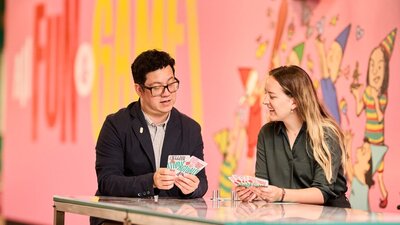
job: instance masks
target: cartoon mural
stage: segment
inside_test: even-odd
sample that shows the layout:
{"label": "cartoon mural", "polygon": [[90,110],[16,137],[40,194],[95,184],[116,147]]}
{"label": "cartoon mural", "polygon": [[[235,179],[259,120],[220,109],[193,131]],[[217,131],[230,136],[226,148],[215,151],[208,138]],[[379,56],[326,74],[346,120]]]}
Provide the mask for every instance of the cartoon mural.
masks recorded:
{"label": "cartoon mural", "polygon": [[350,188],[350,194],[349,199],[352,207],[358,209],[367,210],[371,210],[369,202],[369,190],[375,183],[373,179],[373,176],[376,171],[382,160],[387,150],[387,147],[382,145],[374,145],[370,143],[368,139],[365,139],[363,145],[356,148],[356,158],[354,161],[352,158],[352,140],[355,134],[350,130],[345,132],[345,144],[347,155],[346,173]]}
{"label": "cartoon mural", "polygon": [[[382,146],[385,144],[384,139],[384,124],[385,112],[388,102],[388,91],[390,67],[390,60],[394,47],[397,29],[393,29],[384,39],[371,53],[368,64],[366,87],[361,97],[360,92],[361,84],[351,89],[356,101],[356,112],[358,116],[364,111],[366,115],[365,133],[365,137],[371,145]],[[383,158],[377,170],[378,183],[381,191],[381,197],[379,207],[386,208],[388,201],[388,192],[383,178],[384,166]],[[371,151],[378,151],[371,148]],[[385,147],[385,153],[387,150]]]}
{"label": "cartoon mural", "polygon": [[241,111],[238,111],[235,116],[234,123],[234,127],[231,129],[226,128],[218,132],[214,135],[214,140],[218,146],[218,149],[223,156],[223,161],[220,167],[219,178],[219,183],[220,197],[226,198],[231,196],[232,184],[228,177],[233,175],[237,169],[239,162],[241,156],[244,148],[245,140],[246,135],[244,127],[242,126],[243,122],[241,121],[243,116]]}
{"label": "cartoon mural", "polygon": [[305,44],[302,42],[293,47],[289,53],[283,64],[280,59],[280,54],[275,54],[273,60],[273,68],[285,65],[296,65],[300,66],[302,61]]}
{"label": "cartoon mural", "polygon": [[244,174],[253,174],[255,161],[254,160],[255,156],[258,133],[257,131],[261,128],[262,124],[261,100],[262,94],[262,84],[259,80],[258,72],[253,69],[249,68],[239,68],[239,72],[241,80],[241,82],[245,89],[245,93],[239,100],[240,107],[243,109],[248,107],[248,113],[247,122],[242,125],[246,127],[247,142],[246,158],[246,162]]}
{"label": "cartoon mural", "polygon": [[350,33],[351,25],[348,25],[339,35],[335,40],[330,46],[328,52],[325,52],[324,44],[322,39],[320,35],[317,36],[316,43],[315,41],[320,60],[321,68],[320,72],[322,76],[320,82],[324,102],[328,110],[339,124],[341,123],[340,114],[338,103],[337,92],[335,85],[336,80],[339,76],[340,68],[349,34]]}
{"label": "cartoon mural", "polygon": [[[379,204],[380,209],[388,206],[388,191],[383,176],[384,158],[388,148],[383,141],[384,135],[384,113],[387,106],[387,93],[389,70],[389,60],[393,51],[395,38],[397,29],[393,29],[371,54],[367,74],[367,85],[361,97],[359,93],[363,86],[359,81],[362,69],[356,60],[351,80],[350,73],[351,68],[348,63],[342,68],[343,60],[349,49],[348,43],[350,36],[359,42],[365,36],[365,31],[359,24],[352,32],[352,23],[345,25],[331,43],[326,52],[327,37],[332,35],[330,29],[339,26],[342,22],[339,14],[333,15],[327,24],[324,17],[316,21],[314,25],[309,21],[312,14],[312,8],[306,2],[302,2],[302,21],[301,28],[292,21],[286,25],[286,18],[292,12],[287,9],[286,1],[282,1],[277,16],[276,27],[272,25],[271,29],[275,29],[274,43],[270,40],[260,41],[260,36],[257,40],[259,47],[255,58],[262,58],[261,52],[271,51],[271,68],[287,64],[293,64],[303,66],[312,72],[315,86],[320,89],[321,99],[337,122],[344,127],[349,127],[352,123],[349,118],[355,116],[348,113],[355,108],[357,117],[364,111],[366,115],[365,132],[363,143],[355,151],[355,157],[353,157],[352,146],[354,135],[351,130],[346,130],[346,138],[348,155],[347,174],[349,181],[349,197],[352,204],[356,208],[367,210],[371,210],[369,198],[370,194],[369,189],[375,185],[379,185],[381,196]],[[248,84],[244,82],[243,75],[255,77],[256,72],[250,68],[241,68],[241,80],[246,90],[246,96],[250,96],[251,91],[255,84]],[[247,129],[248,144],[245,170],[239,172],[248,173],[249,158],[255,156],[248,154],[252,147],[250,137],[255,137],[254,129]],[[296,30],[306,29],[305,39],[296,39]],[[260,113],[252,113],[251,104],[250,104],[249,123],[260,117]],[[309,40],[313,40],[316,52],[314,53],[305,47]],[[342,78],[341,84],[349,85],[351,89],[344,89],[337,85],[338,78]],[[287,46],[296,40],[299,42],[286,53]],[[351,96],[355,97],[355,106],[347,100]],[[302,62],[304,51],[307,55],[307,61]],[[320,68],[314,71],[314,64],[319,64]],[[268,16],[275,13],[268,8]],[[235,164],[236,172],[239,165]],[[280,59],[286,55],[286,60]],[[256,78],[249,78],[250,82]],[[223,165],[228,162],[224,160]],[[312,34],[315,28],[316,33]],[[286,28],[287,33],[283,32]]]}

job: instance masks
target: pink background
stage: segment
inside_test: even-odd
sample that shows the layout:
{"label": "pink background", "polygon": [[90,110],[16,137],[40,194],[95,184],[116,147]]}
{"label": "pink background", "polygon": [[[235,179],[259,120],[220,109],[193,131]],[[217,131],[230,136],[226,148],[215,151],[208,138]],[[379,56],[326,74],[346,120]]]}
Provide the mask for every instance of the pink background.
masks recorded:
{"label": "pink background", "polygon": [[[223,160],[213,136],[221,129],[233,127],[235,112],[242,111],[242,122],[246,122],[248,107],[239,106],[239,99],[246,93],[239,76],[239,67],[250,67],[259,73],[259,80],[263,81],[270,66],[279,8],[282,0],[196,1],[176,0],[176,15],[166,7],[175,1],[148,1],[148,8],[144,13],[150,21],[158,21],[152,28],[159,29],[160,33],[149,34],[159,39],[145,39],[147,46],[135,44],[141,34],[135,24],[142,24],[147,22],[137,20],[137,1],[129,1],[127,25],[131,29],[123,30],[121,37],[117,35],[116,22],[124,19],[116,7],[126,1],[110,1],[110,6],[102,10],[96,7],[103,1],[77,1],[78,24],[67,34],[77,42],[68,49],[61,43],[50,45],[45,20],[65,15],[66,0],[49,1],[18,0],[6,2],[5,40],[5,63],[4,72],[6,83],[4,130],[2,204],[3,213],[7,219],[40,224],[52,224],[52,195],[94,195],[96,188],[96,177],[94,168],[96,135],[106,115],[115,111],[135,99],[129,65],[137,54],[146,48],[158,48],[170,51],[177,60],[176,73],[182,84],[178,97],[177,106],[181,111],[193,117],[202,124],[202,132],[205,145],[205,160],[209,163],[206,169],[209,180],[209,193],[218,188],[219,169]],[[341,66],[344,74],[335,84],[339,99],[346,98],[350,123],[342,116],[342,127],[346,130],[351,129],[354,133],[353,150],[362,143],[365,123],[364,113],[356,117],[354,100],[349,87],[356,62],[359,61],[360,82],[365,85],[369,56],[372,50],[394,29],[400,26],[400,2],[393,0],[374,1],[354,0],[288,1],[288,12],[277,54],[284,63],[291,48],[301,42],[305,44],[301,66],[307,70],[315,81],[319,81],[319,60],[314,42],[317,36],[317,24],[324,20],[322,34],[326,49],[346,26],[352,24]],[[400,202],[400,187],[397,174],[400,144],[398,130],[400,123],[397,117],[400,102],[399,77],[400,48],[397,34],[390,62],[388,103],[385,115],[385,143],[389,148],[385,158],[384,180],[389,193],[389,205],[384,209],[378,208],[380,193],[377,183],[370,190],[370,206],[373,211],[396,211],[396,207]],[[87,94],[79,92],[77,86],[72,83],[77,49],[85,44],[95,50],[95,26],[104,30],[100,39],[101,46],[108,46],[111,53],[108,62],[99,62],[100,53],[95,51],[87,60],[93,60],[94,70],[87,72],[84,81],[94,78]],[[41,31],[39,44],[42,48],[61,55],[68,51],[72,52],[71,59],[51,57],[53,61],[41,60],[37,76],[33,76],[33,64],[36,52],[31,44],[34,36],[35,9],[39,4],[45,8],[44,17],[38,21],[44,27]],[[307,27],[302,23],[303,1],[310,10],[310,35],[306,36]],[[112,28],[109,35],[105,35],[106,20],[96,20],[95,10],[103,15],[110,14]],[[65,66],[58,72],[52,72],[48,78],[44,69],[47,64]],[[56,104],[53,125],[45,107],[48,102]],[[87,217],[66,215],[67,221],[76,220],[72,224],[87,223]],[[244,149],[235,174],[245,173],[245,153]],[[264,54],[260,58],[255,55],[261,41],[268,41]],[[37,81],[37,116],[34,118],[33,88]],[[128,43],[125,59],[119,54],[118,43]],[[182,29],[174,33],[167,21],[172,18]],[[33,127],[37,122],[37,137],[33,138]],[[161,12],[152,13],[155,6],[161,6]],[[64,29],[60,24],[55,32],[61,34]],[[289,26],[294,27],[293,34],[288,33]],[[108,96],[115,104],[108,105]],[[262,107],[262,117],[268,112]],[[52,94],[46,95],[47,86]],[[357,39],[357,29],[361,38]],[[176,46],[168,44],[178,42]]]}

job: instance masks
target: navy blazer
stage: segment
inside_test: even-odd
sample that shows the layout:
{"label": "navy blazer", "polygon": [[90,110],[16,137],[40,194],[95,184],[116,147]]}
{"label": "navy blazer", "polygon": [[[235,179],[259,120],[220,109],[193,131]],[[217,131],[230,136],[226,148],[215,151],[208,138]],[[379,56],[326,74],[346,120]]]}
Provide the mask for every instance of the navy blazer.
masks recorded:
{"label": "navy blazer", "polygon": [[[201,197],[207,192],[208,184],[205,169],[201,170],[197,175],[200,181],[198,188],[191,194],[185,195],[175,186],[169,190],[159,190],[153,188],[153,176],[156,169],[154,153],[150,134],[143,113],[141,109],[140,100],[133,103],[113,114],[107,116],[99,135],[96,147],[96,168],[98,187],[96,195],[101,196],[144,197],[156,195],[185,198],[196,198]],[[203,145],[200,126],[197,122],[173,108],[171,112],[169,120],[167,124],[160,163],[160,167],[167,167],[168,155],[189,155],[198,157],[200,159],[204,160]]]}

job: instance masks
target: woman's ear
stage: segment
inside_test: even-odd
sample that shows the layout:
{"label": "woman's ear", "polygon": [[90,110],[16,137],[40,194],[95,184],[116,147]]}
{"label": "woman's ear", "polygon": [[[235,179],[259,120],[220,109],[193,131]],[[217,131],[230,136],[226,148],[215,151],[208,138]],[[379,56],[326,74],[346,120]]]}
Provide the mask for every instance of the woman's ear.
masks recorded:
{"label": "woman's ear", "polygon": [[297,104],[294,98],[292,98],[292,104],[291,109],[294,110],[297,108]]}

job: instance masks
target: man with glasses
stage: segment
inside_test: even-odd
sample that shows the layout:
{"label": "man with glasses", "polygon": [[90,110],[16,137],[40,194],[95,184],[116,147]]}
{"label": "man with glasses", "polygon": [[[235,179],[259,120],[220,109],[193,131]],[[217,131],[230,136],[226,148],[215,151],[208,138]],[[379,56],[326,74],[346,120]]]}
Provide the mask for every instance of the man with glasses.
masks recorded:
{"label": "man with glasses", "polygon": [[[175,76],[175,60],[166,52],[155,50],[149,50],[140,54],[134,61],[131,68],[136,91],[139,97],[138,101],[133,102],[126,107],[113,114],[107,116],[99,135],[96,147],[96,168],[98,187],[96,195],[101,196],[143,197],[156,196],[163,196],[185,198],[200,198],[206,193],[208,186],[207,179],[204,168],[196,175],[187,174],[176,176],[174,171],[166,168],[169,155],[191,155],[203,160],[203,144],[200,125],[192,119],[178,111],[174,106],[180,82]],[[92,218],[90,224],[101,224],[102,221]]]}

